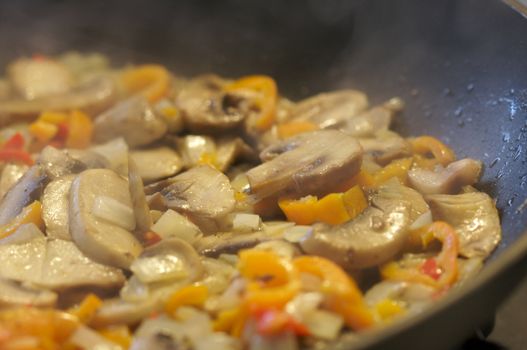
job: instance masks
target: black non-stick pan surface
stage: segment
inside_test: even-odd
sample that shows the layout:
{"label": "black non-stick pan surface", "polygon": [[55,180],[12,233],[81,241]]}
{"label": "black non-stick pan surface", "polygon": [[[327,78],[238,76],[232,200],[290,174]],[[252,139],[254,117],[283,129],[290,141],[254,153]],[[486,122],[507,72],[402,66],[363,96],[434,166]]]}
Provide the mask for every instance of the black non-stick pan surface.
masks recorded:
{"label": "black non-stick pan surface", "polygon": [[[457,151],[459,157],[468,156],[484,160],[485,170],[481,187],[496,198],[502,221],[503,241],[480,276],[460,290],[456,290],[424,314],[362,337],[354,346],[389,349],[449,349],[460,343],[477,328],[492,318],[497,306],[510,292],[527,270],[527,209],[521,210],[527,194],[527,20],[497,0],[395,0],[227,1],[5,1],[0,3],[0,65],[18,56],[36,53],[51,54],[70,49],[106,52],[118,63],[155,61],[166,64],[177,72],[187,76],[211,71],[232,77],[250,73],[263,73],[275,76],[284,95],[300,98],[325,90],[348,87],[366,90],[374,104],[395,95],[407,100],[406,112],[395,122],[396,130],[408,135],[429,134],[442,138]],[[335,348],[348,349],[353,343],[341,342]]]}

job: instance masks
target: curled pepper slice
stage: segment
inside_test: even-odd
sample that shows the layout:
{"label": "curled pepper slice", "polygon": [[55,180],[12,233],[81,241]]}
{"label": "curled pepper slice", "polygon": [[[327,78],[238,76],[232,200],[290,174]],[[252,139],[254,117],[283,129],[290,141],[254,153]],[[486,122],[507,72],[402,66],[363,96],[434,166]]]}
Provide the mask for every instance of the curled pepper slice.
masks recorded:
{"label": "curled pepper slice", "polygon": [[160,65],[150,64],[139,66],[126,71],[122,75],[122,81],[125,89],[131,93],[140,93],[151,102],[155,102],[159,100],[168,93],[170,86],[170,74],[166,68]]}
{"label": "curled pepper slice", "polygon": [[429,136],[420,136],[410,141],[412,148],[413,152],[418,154],[425,155],[431,153],[444,167],[455,160],[455,155],[453,151],[443,143],[436,138]]}
{"label": "curled pepper slice", "polygon": [[250,310],[255,312],[272,308],[280,309],[298,293],[300,289],[300,281],[297,270],[290,263],[273,252],[254,250],[246,250],[239,253],[239,258],[238,269],[241,275],[248,280],[244,300]]}
{"label": "curled pepper slice", "polygon": [[402,267],[396,262],[390,262],[381,267],[380,271],[383,278],[406,281],[425,284],[440,290],[445,290],[454,284],[458,276],[458,268],[457,257],[459,249],[459,243],[457,235],[453,227],[445,222],[437,221],[417,231],[421,238],[423,246],[427,246],[434,238],[438,240],[442,243],[442,249],[435,259],[440,275],[435,277],[429,270],[430,262],[425,262],[425,266],[421,268],[410,268]]}
{"label": "curled pepper slice", "polygon": [[324,258],[315,256],[302,256],[294,259],[293,264],[299,272],[305,272],[316,276],[322,279],[322,292],[326,295],[328,306],[332,311],[341,315],[348,326],[355,330],[360,330],[365,329],[373,325],[373,317],[370,311],[367,307],[363,299],[361,291],[347,273],[334,263]]}
{"label": "curled pepper slice", "polygon": [[274,80],[268,76],[260,75],[252,75],[244,77],[225,86],[225,91],[235,93],[251,92],[254,94],[253,101],[254,105],[259,109],[259,116],[255,124],[257,130],[264,131],[270,128],[275,121],[276,116],[277,94],[277,86]]}

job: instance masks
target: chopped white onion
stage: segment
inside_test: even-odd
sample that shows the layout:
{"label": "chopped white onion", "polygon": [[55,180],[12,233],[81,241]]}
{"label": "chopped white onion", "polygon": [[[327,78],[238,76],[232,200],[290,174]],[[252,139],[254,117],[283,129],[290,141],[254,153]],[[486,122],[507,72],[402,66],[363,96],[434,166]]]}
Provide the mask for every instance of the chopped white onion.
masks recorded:
{"label": "chopped white onion", "polygon": [[120,296],[124,301],[134,302],[146,300],[150,294],[148,286],[138,279],[137,276],[131,276],[120,291]]}
{"label": "chopped white onion", "polygon": [[134,229],[136,224],[133,209],[110,197],[104,196],[100,196],[95,199],[92,210],[94,215],[100,219],[105,220],[125,229],[130,231]]}
{"label": "chopped white onion", "polygon": [[237,350],[242,349],[242,345],[239,339],[231,337],[224,333],[213,333],[205,337],[199,338],[195,340],[194,344],[193,349],[198,350]]}
{"label": "chopped white onion", "polygon": [[314,292],[308,292],[299,294],[297,296],[287,303],[285,309],[287,313],[291,315],[296,319],[300,321],[304,319],[306,315],[316,310],[321,303],[323,299],[322,293]]}
{"label": "chopped white onion", "polygon": [[227,263],[232,266],[236,266],[239,260],[238,256],[235,254],[230,254],[222,253],[218,258],[218,260],[221,260]]}
{"label": "chopped white onion", "polygon": [[7,244],[23,244],[37,238],[45,238],[45,236],[42,232],[36,225],[32,223],[27,223],[29,224],[24,224],[19,227],[14,233],[0,240],[0,245]]}
{"label": "chopped white onion", "polygon": [[131,264],[130,269],[137,277],[141,282],[146,283],[180,279],[188,277],[187,268],[182,258],[177,255],[171,254],[161,254],[156,256],[146,257],[141,257],[137,259]]}
{"label": "chopped white onion", "polygon": [[70,342],[75,345],[83,349],[98,350],[122,350],[123,348],[119,345],[108,340],[99,334],[95,331],[85,326],[81,326],[77,328],[70,338]]}
{"label": "chopped white onion", "polygon": [[112,169],[121,175],[127,176],[128,172],[128,146],[123,138],[117,138],[106,143],[91,148],[91,150],[101,155],[106,158],[109,162]]}
{"label": "chopped white onion", "polygon": [[344,322],[343,318],[341,316],[331,312],[322,310],[314,310],[306,315],[303,319],[303,322],[309,330],[312,335],[319,338],[331,340],[336,338],[339,334]]}
{"label": "chopped white onion", "polygon": [[371,307],[386,299],[398,299],[400,295],[404,292],[407,286],[407,282],[397,281],[390,281],[386,280],[380,282],[376,284],[372,287],[365,293],[364,298],[365,302]]}
{"label": "chopped white onion", "polygon": [[411,230],[415,230],[425,226],[432,223],[433,220],[431,211],[427,211],[421,215],[410,225],[409,229]]}
{"label": "chopped white onion", "polygon": [[306,236],[312,232],[312,226],[296,225],[295,226],[288,228],[284,230],[284,239],[288,241],[293,243],[297,243],[303,240]]}
{"label": "chopped white onion", "polygon": [[162,238],[175,237],[182,239],[189,243],[193,243],[200,233],[199,228],[184,216],[170,209],[166,211],[152,227],[152,231],[156,233]]}
{"label": "chopped white onion", "polygon": [[270,240],[272,241],[267,241],[260,243],[253,248],[254,249],[273,252],[279,256],[289,260],[293,258],[298,252],[298,249],[292,244],[282,240]]}
{"label": "chopped white onion", "polygon": [[262,222],[260,216],[255,214],[239,213],[235,213],[233,219],[232,223],[233,227],[233,230],[239,232],[253,232],[259,230]]}
{"label": "chopped white onion", "polygon": [[252,350],[298,350],[299,348],[296,335],[291,332],[283,332],[278,335],[272,336],[264,336],[257,333],[251,335],[249,339],[249,349]]}

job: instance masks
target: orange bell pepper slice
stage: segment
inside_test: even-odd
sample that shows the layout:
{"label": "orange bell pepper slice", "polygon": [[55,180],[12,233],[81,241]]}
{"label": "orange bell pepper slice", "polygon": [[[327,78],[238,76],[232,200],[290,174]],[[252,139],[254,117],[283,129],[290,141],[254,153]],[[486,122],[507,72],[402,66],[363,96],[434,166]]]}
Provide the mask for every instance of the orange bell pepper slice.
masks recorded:
{"label": "orange bell pepper slice", "polygon": [[455,155],[453,151],[447,146],[436,138],[431,136],[421,136],[409,141],[412,147],[413,152],[421,155],[425,155],[431,153],[443,166],[447,166],[447,165],[455,160]]}
{"label": "orange bell pepper slice", "polygon": [[299,292],[300,288],[300,280],[297,272],[290,263],[273,252],[254,250],[241,251],[239,255],[238,269],[241,275],[249,281],[247,285],[244,297],[244,301],[251,312],[273,308],[281,308]]}
{"label": "orange bell pepper slice", "polygon": [[83,112],[77,110],[73,110],[70,115],[68,125],[68,133],[66,139],[66,146],[70,148],[78,148],[80,149],[87,148],[90,144],[93,132],[93,124],[91,118]]}
{"label": "orange bell pepper slice", "polygon": [[292,121],[278,125],[277,130],[278,136],[283,139],[284,139],[303,133],[313,131],[320,129],[317,125],[311,122],[307,121]]}
{"label": "orange bell pepper slice", "polygon": [[278,202],[279,206],[286,216],[288,220],[301,225],[308,225],[317,222],[322,222],[334,225],[342,224],[358,216],[368,205],[367,200],[363,192],[359,186],[355,186],[342,193],[332,193],[327,195],[320,199],[314,196],[308,196],[298,200],[282,199]]}
{"label": "orange bell pepper slice", "polygon": [[327,299],[328,307],[334,312],[341,315],[348,326],[355,330],[362,330],[371,327],[374,322],[373,316],[364,301],[360,290],[351,277],[337,265],[331,261],[321,257],[313,256],[302,256],[294,259],[293,264],[299,272],[310,273],[322,279],[322,293],[324,293]]}
{"label": "orange bell pepper slice", "polygon": [[173,314],[178,308],[185,305],[198,306],[202,306],[205,302],[208,296],[208,288],[203,285],[190,285],[180,289],[172,294],[167,301],[165,305],[165,312],[169,314]]}
{"label": "orange bell pepper slice", "polygon": [[407,184],[407,175],[413,163],[413,158],[403,158],[394,160],[383,168],[378,171],[373,175],[375,186],[377,187],[381,185],[390,179],[394,177],[398,178],[403,184]]}
{"label": "orange bell pepper slice", "polygon": [[388,279],[407,281],[424,284],[440,290],[445,290],[449,288],[456,282],[459,272],[457,259],[459,248],[459,242],[458,237],[453,227],[445,222],[437,221],[416,231],[420,236],[423,246],[427,246],[434,238],[438,240],[442,243],[442,249],[435,259],[440,274],[438,278],[430,273],[428,265],[421,268],[406,268],[402,267],[396,262],[390,262],[381,267],[380,271],[383,278]]}
{"label": "orange bell pepper slice", "polygon": [[102,300],[95,295],[90,293],[83,300],[78,306],[71,309],[69,313],[77,317],[78,320],[83,323],[86,323],[90,321],[96,313],[98,309],[102,306]]}
{"label": "orange bell pepper slice", "polygon": [[224,88],[225,91],[234,93],[247,91],[254,92],[253,103],[260,111],[260,113],[255,125],[258,131],[263,131],[267,130],[274,124],[276,117],[276,108],[278,96],[277,85],[273,79],[264,75],[250,75],[228,84]]}
{"label": "orange bell pepper slice", "polygon": [[164,66],[152,64],[147,64],[133,68],[124,72],[122,75],[122,81],[125,89],[131,94],[138,93],[144,96],[151,102],[155,102],[159,100],[163,97],[168,94],[170,87],[170,80],[171,80],[169,71]]}

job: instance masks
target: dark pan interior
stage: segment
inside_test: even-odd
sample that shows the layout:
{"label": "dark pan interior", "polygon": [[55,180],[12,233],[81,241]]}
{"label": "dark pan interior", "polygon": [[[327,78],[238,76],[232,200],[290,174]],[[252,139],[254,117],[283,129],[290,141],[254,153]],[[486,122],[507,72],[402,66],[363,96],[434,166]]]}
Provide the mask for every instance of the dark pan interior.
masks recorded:
{"label": "dark pan interior", "polygon": [[[458,330],[449,338],[430,343],[438,347],[457,342],[486,318],[510,288],[498,288],[496,280],[513,286],[523,273],[518,266],[512,266],[526,250],[510,248],[519,240],[527,225],[527,209],[521,210],[527,195],[527,21],[501,2],[494,0],[434,0],[292,1],[166,1],[17,1],[0,3],[0,62],[2,66],[12,58],[37,52],[51,54],[70,49],[104,52],[112,56],[116,63],[153,61],[166,64],[180,74],[189,75],[213,71],[230,77],[259,72],[276,76],[282,93],[293,98],[300,98],[321,91],[344,87],[358,88],[367,92],[374,104],[395,95],[405,98],[407,105],[404,115],[396,121],[396,130],[408,135],[429,134],[440,137],[453,147],[460,157],[467,156],[482,159],[486,165],[481,187],[495,197],[501,214],[504,237],[488,268],[487,280],[476,283],[474,288],[485,285],[487,289],[473,306],[461,292],[451,300],[449,317]],[[482,312],[465,313],[483,303],[487,304]],[[428,322],[443,311],[436,310],[421,321]],[[465,324],[457,326],[455,314],[464,315]],[[385,343],[396,349],[405,342]],[[383,340],[396,339],[385,333]]]}

